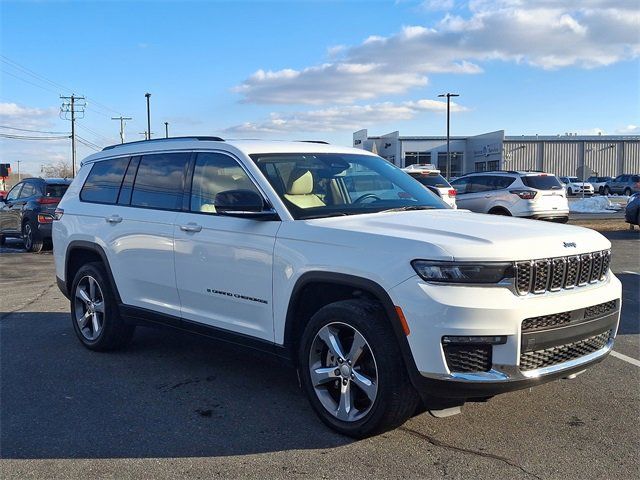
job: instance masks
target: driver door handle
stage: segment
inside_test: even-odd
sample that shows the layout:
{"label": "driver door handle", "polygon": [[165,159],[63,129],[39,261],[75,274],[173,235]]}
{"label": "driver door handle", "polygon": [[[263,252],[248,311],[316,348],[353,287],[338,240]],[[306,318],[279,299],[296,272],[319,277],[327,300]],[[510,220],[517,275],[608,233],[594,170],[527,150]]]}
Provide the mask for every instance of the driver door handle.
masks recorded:
{"label": "driver door handle", "polygon": [[110,216],[105,218],[105,220],[109,223],[114,224],[119,223],[124,219],[118,215],[112,215]]}
{"label": "driver door handle", "polygon": [[194,223],[189,222],[191,223],[189,223],[185,225],[181,225],[180,228],[182,231],[189,232],[199,232],[202,230],[202,226]]}

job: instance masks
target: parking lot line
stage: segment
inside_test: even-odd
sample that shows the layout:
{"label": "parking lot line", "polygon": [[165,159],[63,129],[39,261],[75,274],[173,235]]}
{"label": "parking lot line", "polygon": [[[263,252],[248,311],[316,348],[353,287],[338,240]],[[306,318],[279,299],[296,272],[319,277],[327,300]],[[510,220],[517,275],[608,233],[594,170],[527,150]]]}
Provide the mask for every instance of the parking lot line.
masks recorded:
{"label": "parking lot line", "polygon": [[635,359],[631,357],[625,355],[612,350],[610,353],[613,356],[638,367],[640,367],[640,360]]}

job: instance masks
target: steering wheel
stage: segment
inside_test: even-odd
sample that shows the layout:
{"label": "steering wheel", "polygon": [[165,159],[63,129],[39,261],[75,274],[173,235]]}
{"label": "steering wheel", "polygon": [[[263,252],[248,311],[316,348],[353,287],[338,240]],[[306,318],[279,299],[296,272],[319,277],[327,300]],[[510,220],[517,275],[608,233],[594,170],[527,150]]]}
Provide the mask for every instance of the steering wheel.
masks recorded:
{"label": "steering wheel", "polygon": [[365,200],[368,199],[381,200],[379,197],[374,194],[370,193],[366,193],[361,196],[354,201],[353,202],[354,204],[361,203]]}

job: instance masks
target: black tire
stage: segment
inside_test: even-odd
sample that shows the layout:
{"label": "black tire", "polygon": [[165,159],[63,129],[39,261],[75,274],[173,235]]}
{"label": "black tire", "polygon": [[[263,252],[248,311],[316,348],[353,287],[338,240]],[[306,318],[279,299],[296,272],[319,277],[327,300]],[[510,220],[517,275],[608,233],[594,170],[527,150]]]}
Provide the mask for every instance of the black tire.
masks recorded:
{"label": "black tire", "polygon": [[31,221],[26,221],[23,226],[22,232],[24,245],[27,252],[38,253],[42,251],[44,243],[43,238],[39,232],[37,226]]}
{"label": "black tire", "polygon": [[610,195],[611,193],[611,189],[607,186],[605,186],[604,189],[604,195]]}
{"label": "black tire", "polygon": [[[117,350],[123,348],[129,344],[135,331],[135,326],[126,324],[120,315],[116,298],[103,265],[99,261],[83,265],[75,275],[70,292],[70,303],[71,315],[74,331],[83,345],[90,350],[101,351]],[[84,333],[77,319],[83,302],[78,295],[78,285],[90,277],[93,278],[99,287],[98,291],[103,303],[102,322],[101,328],[95,338],[90,338]]]}
{"label": "black tire", "polygon": [[[302,334],[299,351],[299,363],[301,383],[313,408],[322,421],[331,428],[340,433],[355,438],[363,438],[396,428],[401,425],[415,413],[420,401],[417,393],[410,382],[394,332],[381,306],[373,301],[355,299],[336,302],[325,306],[315,313]],[[366,340],[377,375],[377,393],[366,414],[356,420],[350,421],[340,420],[322,404],[312,382],[310,368],[310,360],[318,332],[325,327],[332,324],[346,325],[356,330]],[[315,350],[316,355],[320,350]]]}
{"label": "black tire", "polygon": [[624,193],[625,196],[631,196],[632,192],[630,188],[626,187],[628,188],[625,188],[623,193]]}
{"label": "black tire", "polygon": [[510,212],[507,210],[503,208],[493,208],[495,209],[491,209],[488,213],[490,214],[504,216],[512,216]]}
{"label": "black tire", "polygon": [[567,191],[567,195],[569,196],[573,196],[574,194],[572,189],[570,188],[568,188]]}
{"label": "black tire", "polygon": [[0,246],[4,246],[6,241],[6,237],[5,236],[0,234]]}
{"label": "black tire", "polygon": [[600,186],[598,190],[598,192],[600,195],[604,195],[605,189],[604,191],[604,187]]}

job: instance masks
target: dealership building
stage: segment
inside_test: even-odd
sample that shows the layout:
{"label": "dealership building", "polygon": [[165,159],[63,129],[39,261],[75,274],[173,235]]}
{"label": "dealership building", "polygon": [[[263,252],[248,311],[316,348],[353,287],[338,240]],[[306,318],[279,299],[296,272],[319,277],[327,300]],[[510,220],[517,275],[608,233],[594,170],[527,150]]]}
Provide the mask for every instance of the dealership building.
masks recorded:
{"label": "dealership building", "polygon": [[[625,173],[640,173],[640,135],[627,135],[623,136],[609,135],[582,136],[570,134],[554,136],[505,136],[504,130],[473,136],[450,136],[451,176],[459,176],[466,173],[493,170],[533,170],[544,171],[561,176],[576,176],[580,167],[586,167],[599,176],[615,176]],[[418,163],[432,163],[442,171],[446,171],[447,144],[445,136],[401,136],[398,131],[379,136],[371,136],[366,129],[353,133],[353,146],[374,152],[398,166],[403,167]]]}

